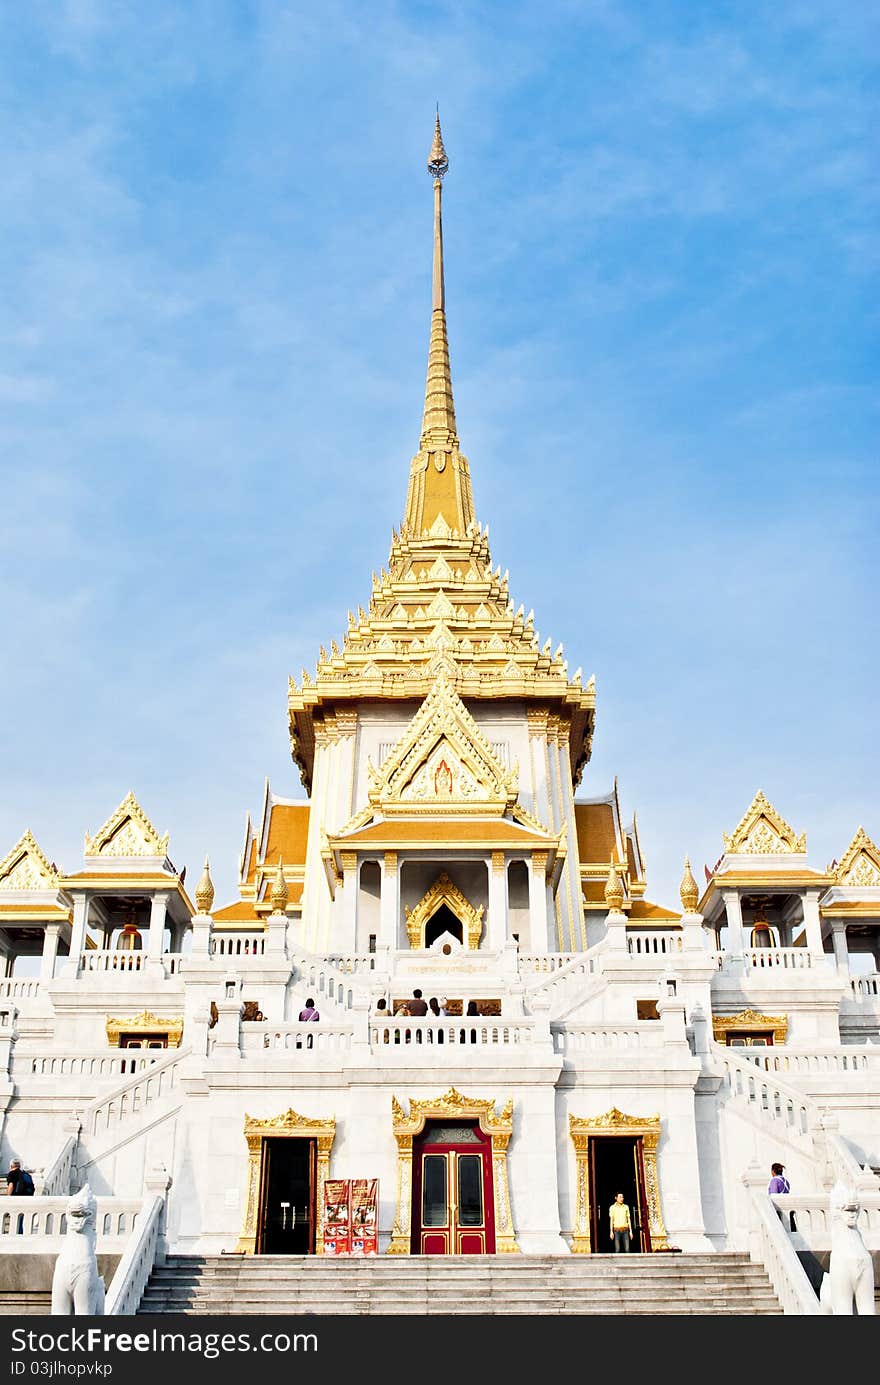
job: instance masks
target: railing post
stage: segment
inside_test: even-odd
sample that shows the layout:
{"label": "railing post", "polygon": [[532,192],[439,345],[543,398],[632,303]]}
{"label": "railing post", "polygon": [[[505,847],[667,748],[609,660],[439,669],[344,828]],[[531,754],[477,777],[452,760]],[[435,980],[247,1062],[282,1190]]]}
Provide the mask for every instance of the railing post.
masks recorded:
{"label": "railing post", "polygon": [[167,1244],[166,1233],[168,1204],[167,1195],[173,1181],[164,1165],[156,1165],[148,1170],[144,1178],[144,1195],[142,1216],[146,1213],[156,1197],[162,1199],[162,1208],[159,1222],[156,1252],[154,1264],[164,1265],[167,1254]]}

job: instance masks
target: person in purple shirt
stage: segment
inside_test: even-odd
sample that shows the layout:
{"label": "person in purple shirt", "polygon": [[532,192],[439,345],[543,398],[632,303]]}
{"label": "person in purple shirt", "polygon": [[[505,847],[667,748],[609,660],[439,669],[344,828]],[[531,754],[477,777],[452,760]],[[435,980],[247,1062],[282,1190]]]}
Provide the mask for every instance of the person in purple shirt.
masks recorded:
{"label": "person in purple shirt", "polygon": [[[790,1190],[790,1182],[784,1174],[784,1165],[775,1161],[771,1166],[771,1177],[768,1187],[768,1194],[788,1194]],[[792,1211],[789,1215],[791,1231],[796,1231],[795,1215]],[[777,1207],[777,1213],[782,1221],[784,1215]]]}

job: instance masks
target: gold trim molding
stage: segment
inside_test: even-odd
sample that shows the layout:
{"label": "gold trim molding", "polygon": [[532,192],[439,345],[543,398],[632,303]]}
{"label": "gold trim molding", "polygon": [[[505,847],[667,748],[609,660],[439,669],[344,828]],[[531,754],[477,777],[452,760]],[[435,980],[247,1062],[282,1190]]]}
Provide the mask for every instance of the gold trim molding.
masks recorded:
{"label": "gold trim molding", "polygon": [[393,1131],[398,1147],[398,1184],[397,1209],[388,1254],[410,1255],[411,1234],[413,1138],[420,1134],[428,1118],[477,1120],[481,1131],[491,1137],[492,1151],[496,1253],[518,1253],[511,1213],[508,1175],[507,1150],[512,1131],[513,1101],[511,1097],[497,1113],[494,1098],[478,1098],[465,1096],[452,1086],[442,1096],[424,1099],[410,1098],[408,1116],[392,1094]]}
{"label": "gold trim molding", "polygon": [[411,949],[424,949],[426,926],[433,916],[444,904],[462,922],[467,949],[478,949],[483,927],[484,906],[474,907],[449,877],[446,872],[442,872],[417,905],[411,910],[405,908],[407,933]]}
{"label": "gold trim molding", "polygon": [[168,1047],[179,1047],[182,1039],[184,1023],[183,1016],[168,1018],[160,1018],[147,1009],[132,1017],[106,1017],[106,1032],[109,1043],[114,1047],[118,1047],[121,1032],[154,1032],[167,1034]]}
{"label": "gold trim molding", "polygon": [[749,1033],[762,1032],[772,1028],[774,1044],[785,1044],[787,1035],[788,1023],[787,1015],[775,1016],[763,1014],[751,1009],[747,1009],[732,1016],[712,1016],[713,1036],[716,1042],[724,1044],[729,1030],[741,1030]]}
{"label": "gold trim molding", "polygon": [[323,1254],[323,1189],[325,1180],[329,1177],[330,1152],[335,1136],[336,1118],[320,1119],[300,1115],[290,1108],[285,1112],[267,1119],[251,1117],[246,1112],[244,1120],[244,1134],[248,1149],[247,1193],[245,1215],[236,1253],[255,1254],[263,1145],[264,1138],[290,1137],[317,1140],[317,1166],[315,1254]]}
{"label": "gold trim molding", "polygon": [[599,1136],[629,1135],[642,1137],[649,1229],[652,1251],[668,1250],[669,1244],[661,1207],[657,1161],[657,1148],[661,1132],[660,1115],[636,1116],[624,1114],[615,1106],[601,1116],[587,1117],[569,1116],[569,1132],[575,1148],[576,1164],[576,1201],[575,1224],[571,1240],[571,1252],[575,1254],[591,1253],[589,1209],[589,1138]]}

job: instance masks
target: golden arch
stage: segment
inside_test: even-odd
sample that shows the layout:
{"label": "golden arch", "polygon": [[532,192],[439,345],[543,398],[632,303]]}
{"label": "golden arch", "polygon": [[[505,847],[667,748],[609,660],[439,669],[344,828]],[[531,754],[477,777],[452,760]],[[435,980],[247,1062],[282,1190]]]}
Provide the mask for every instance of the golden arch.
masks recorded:
{"label": "golden arch", "polygon": [[661,1207],[657,1163],[657,1148],[661,1131],[660,1114],[643,1117],[626,1115],[613,1106],[609,1111],[599,1116],[584,1119],[569,1114],[569,1130],[575,1149],[577,1169],[575,1223],[571,1239],[571,1253],[590,1253],[589,1172],[588,1143],[590,1136],[607,1135],[624,1135],[641,1136],[642,1140],[649,1227],[652,1248],[656,1251],[668,1250],[669,1245]]}
{"label": "golden arch", "polygon": [[392,1094],[393,1131],[398,1147],[398,1183],[397,1210],[387,1254],[410,1255],[411,1223],[413,1138],[422,1132],[428,1118],[478,1120],[480,1129],[492,1139],[492,1169],[495,1205],[495,1231],[496,1253],[518,1253],[511,1213],[508,1177],[507,1148],[512,1132],[513,1099],[509,1098],[499,1113],[495,1109],[495,1099],[469,1098],[451,1087],[442,1096],[422,1100],[410,1099],[408,1116]]}
{"label": "golden arch", "polygon": [[315,1254],[323,1253],[323,1210],[324,1204],[323,1185],[329,1174],[330,1152],[335,1135],[336,1122],[334,1118],[322,1120],[299,1115],[290,1107],[286,1112],[267,1119],[253,1118],[245,1113],[244,1134],[247,1142],[249,1159],[245,1217],[236,1252],[240,1254],[254,1254],[256,1249],[258,1207],[264,1139],[284,1136],[317,1140],[316,1223]]}
{"label": "golden arch", "polygon": [[436,912],[444,905],[461,921],[467,948],[478,949],[483,926],[482,918],[485,906],[475,909],[444,871],[429,889],[415,908],[406,910],[406,925],[410,948],[422,950],[425,946],[425,932],[427,924]]}

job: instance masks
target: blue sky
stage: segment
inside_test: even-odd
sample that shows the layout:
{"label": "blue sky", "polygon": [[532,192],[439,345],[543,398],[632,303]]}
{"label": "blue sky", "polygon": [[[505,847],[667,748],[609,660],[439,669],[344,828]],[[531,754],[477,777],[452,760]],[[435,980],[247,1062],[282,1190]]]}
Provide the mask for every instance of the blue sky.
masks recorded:
{"label": "blue sky", "polygon": [[232,898],[245,809],[258,809],[265,774],[279,794],[300,792],[286,741],[286,684],[366,599],[403,508],[409,460],[418,443],[430,304],[431,192],[425,165],[437,99],[451,165],[444,198],[448,317],[459,430],[494,553],[539,630],[598,682],[597,739],[581,793],[603,794],[617,773],[627,813],[637,808],[652,897],[674,903],[685,851],[701,876],[759,786],[800,832],[820,865],[842,851],[859,823],[880,839],[877,704],[877,322],[877,8],[860,0],[685,5],[636,0],[491,4],[119,0],[32,0],[0,10],[2,222],[0,345],[0,857],[27,825],[63,868],[78,869],[83,842],[132,787],[192,880],[208,850],[220,899]]}

